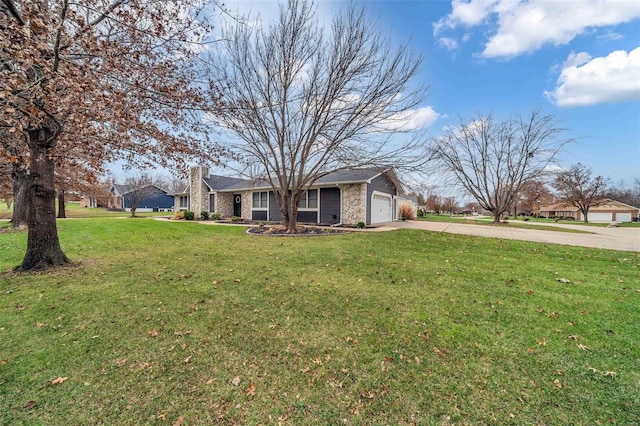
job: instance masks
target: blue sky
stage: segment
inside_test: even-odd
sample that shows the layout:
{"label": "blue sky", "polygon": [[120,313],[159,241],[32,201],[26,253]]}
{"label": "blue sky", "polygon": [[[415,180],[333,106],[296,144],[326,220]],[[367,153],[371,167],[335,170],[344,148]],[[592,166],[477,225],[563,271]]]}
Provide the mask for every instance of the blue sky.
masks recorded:
{"label": "blue sky", "polygon": [[[640,178],[640,0],[589,1],[585,0],[530,0],[386,1],[359,1],[394,43],[409,41],[412,48],[426,57],[418,80],[431,88],[422,108],[430,135],[437,136],[444,128],[458,124],[459,118],[470,119],[479,114],[493,113],[496,118],[504,118],[517,113],[527,116],[534,108],[556,116],[562,128],[567,128],[566,137],[576,139],[562,158],[562,165],[567,166],[580,162],[592,168],[594,174],[610,177],[615,184],[623,178],[628,185],[635,177]],[[277,1],[231,0],[224,3],[230,11],[260,17],[267,22],[278,15]],[[348,3],[324,0],[318,3],[318,19],[329,24],[332,14]]]}

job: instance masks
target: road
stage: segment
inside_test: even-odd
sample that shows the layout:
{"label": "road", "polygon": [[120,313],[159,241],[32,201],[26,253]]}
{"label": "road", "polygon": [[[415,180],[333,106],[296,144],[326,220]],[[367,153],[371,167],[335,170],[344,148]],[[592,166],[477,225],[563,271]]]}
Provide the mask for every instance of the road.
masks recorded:
{"label": "road", "polygon": [[521,228],[514,226],[498,226],[466,224],[451,222],[434,222],[413,220],[401,222],[387,222],[374,229],[380,231],[406,228],[486,237],[529,241],[538,242],[624,251],[640,252],[640,227],[619,227],[615,228],[574,225],[552,224],[547,223],[543,225],[567,228],[589,232],[589,234]]}

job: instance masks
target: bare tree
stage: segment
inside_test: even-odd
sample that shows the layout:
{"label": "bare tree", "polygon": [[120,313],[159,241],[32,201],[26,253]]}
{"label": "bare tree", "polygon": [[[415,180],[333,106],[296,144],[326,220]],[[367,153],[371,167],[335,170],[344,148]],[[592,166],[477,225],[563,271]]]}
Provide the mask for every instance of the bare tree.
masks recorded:
{"label": "bare tree", "polygon": [[558,172],[552,186],[556,189],[559,200],[576,207],[582,214],[584,223],[588,223],[588,213],[591,207],[597,206],[603,202],[605,198],[609,180],[601,176],[592,177],[592,170],[581,164],[580,162],[563,171]]}
{"label": "bare tree", "polygon": [[159,192],[158,187],[160,180],[152,177],[152,176],[146,173],[141,173],[137,175],[127,177],[123,186],[125,188],[123,196],[131,212],[131,217],[135,217],[135,213],[145,199]]}
{"label": "bare tree", "polygon": [[295,234],[299,196],[315,181],[330,171],[349,167],[410,165],[423,158],[417,139],[400,142],[399,134],[408,129],[407,120],[424,97],[424,88],[410,89],[410,82],[417,72],[422,59],[403,46],[394,51],[373,23],[359,10],[352,5],[333,20],[330,33],[318,27],[314,3],[304,0],[289,0],[286,5],[281,5],[279,21],[267,28],[238,24],[227,31],[224,43],[225,62],[213,61],[209,65],[227,102],[217,122],[239,141],[234,147],[246,156],[247,160],[259,164],[263,174],[273,189],[288,232]]}
{"label": "bare tree", "polygon": [[607,197],[626,204],[636,207],[640,207],[640,178],[635,178],[633,181],[631,186],[627,186],[624,180],[620,180],[615,186],[610,188],[607,192]]}
{"label": "bare tree", "polygon": [[42,269],[70,262],[59,245],[55,217],[55,159],[57,155],[83,160],[92,167],[119,158],[132,162],[171,164],[179,167],[195,158],[216,162],[220,153],[199,134],[199,108],[204,100],[194,82],[198,80],[191,60],[198,55],[197,46],[206,36],[210,26],[199,19],[203,2],[199,0],[152,0],[144,2],[116,0],[1,0],[0,5],[0,80],[0,126],[10,137],[1,139],[0,156],[18,164],[26,164],[25,174],[16,174],[18,186],[27,192],[27,204],[15,200],[15,205],[27,208],[28,236],[27,249],[20,270]]}
{"label": "bare tree", "polygon": [[451,175],[456,183],[461,186],[478,201],[482,208],[492,213],[496,223],[500,221],[501,215],[509,210],[525,181],[538,177],[545,173],[545,169],[554,162],[563,148],[571,140],[560,138],[563,129],[558,128],[553,117],[542,115],[537,111],[533,111],[528,118],[517,117],[498,122],[494,121],[492,115],[479,116],[473,121],[465,122],[461,119],[459,126],[448,130],[444,135],[435,139],[432,145],[431,156],[439,165],[442,171]]}

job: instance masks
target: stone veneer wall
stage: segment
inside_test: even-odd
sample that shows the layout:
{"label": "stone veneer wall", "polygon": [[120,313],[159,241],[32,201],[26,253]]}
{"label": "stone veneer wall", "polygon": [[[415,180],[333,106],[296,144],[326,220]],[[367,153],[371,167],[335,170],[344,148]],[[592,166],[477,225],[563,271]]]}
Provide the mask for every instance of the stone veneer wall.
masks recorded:
{"label": "stone veneer wall", "polygon": [[252,220],[252,192],[246,191],[241,193],[242,198],[241,205],[241,217],[244,219]]}
{"label": "stone veneer wall", "polygon": [[223,193],[217,192],[215,201],[216,205],[216,213],[218,213],[223,217],[229,217],[233,216],[233,193]]}
{"label": "stone veneer wall", "polygon": [[341,186],[343,211],[342,214],[342,224],[356,224],[361,221],[366,222],[366,184],[351,184]]}
{"label": "stone veneer wall", "polygon": [[203,179],[209,177],[209,167],[199,166],[191,168],[190,177],[190,210],[195,213],[197,218],[202,211],[209,211],[209,199],[208,188]]}

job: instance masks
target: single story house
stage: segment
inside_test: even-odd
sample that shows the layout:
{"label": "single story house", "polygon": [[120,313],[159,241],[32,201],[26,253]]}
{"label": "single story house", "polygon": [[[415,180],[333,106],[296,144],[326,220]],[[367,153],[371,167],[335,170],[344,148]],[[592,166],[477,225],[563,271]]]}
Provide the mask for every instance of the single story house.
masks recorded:
{"label": "single story house", "polygon": [[139,197],[143,198],[139,201],[136,210],[138,212],[156,212],[173,211],[175,197],[166,191],[154,185],[147,185],[140,188],[130,185],[113,184],[110,190],[111,196],[108,207],[115,209],[122,209],[130,212],[132,204],[136,202]]}
{"label": "single story house", "polygon": [[[350,169],[334,171],[318,179],[305,193],[299,204],[298,221],[302,223],[352,225],[362,222],[368,225],[396,220],[398,203],[404,192],[402,184],[392,168],[384,169],[368,168],[366,169]],[[208,167],[199,166],[191,169],[189,183],[183,192],[175,194],[175,210],[188,210],[198,214],[202,212],[217,213],[224,217],[234,216],[257,221],[280,221],[282,217],[274,192],[270,185],[264,180],[251,180],[211,175]]]}
{"label": "single story house", "polygon": [[[588,217],[588,221],[597,223],[600,222],[606,223],[615,222],[629,222],[638,220],[640,209],[611,199],[605,199],[602,203],[589,209]],[[540,215],[547,218],[552,217],[569,217],[579,221],[583,220],[582,214],[578,208],[567,203],[557,203],[552,205],[540,208]]]}

